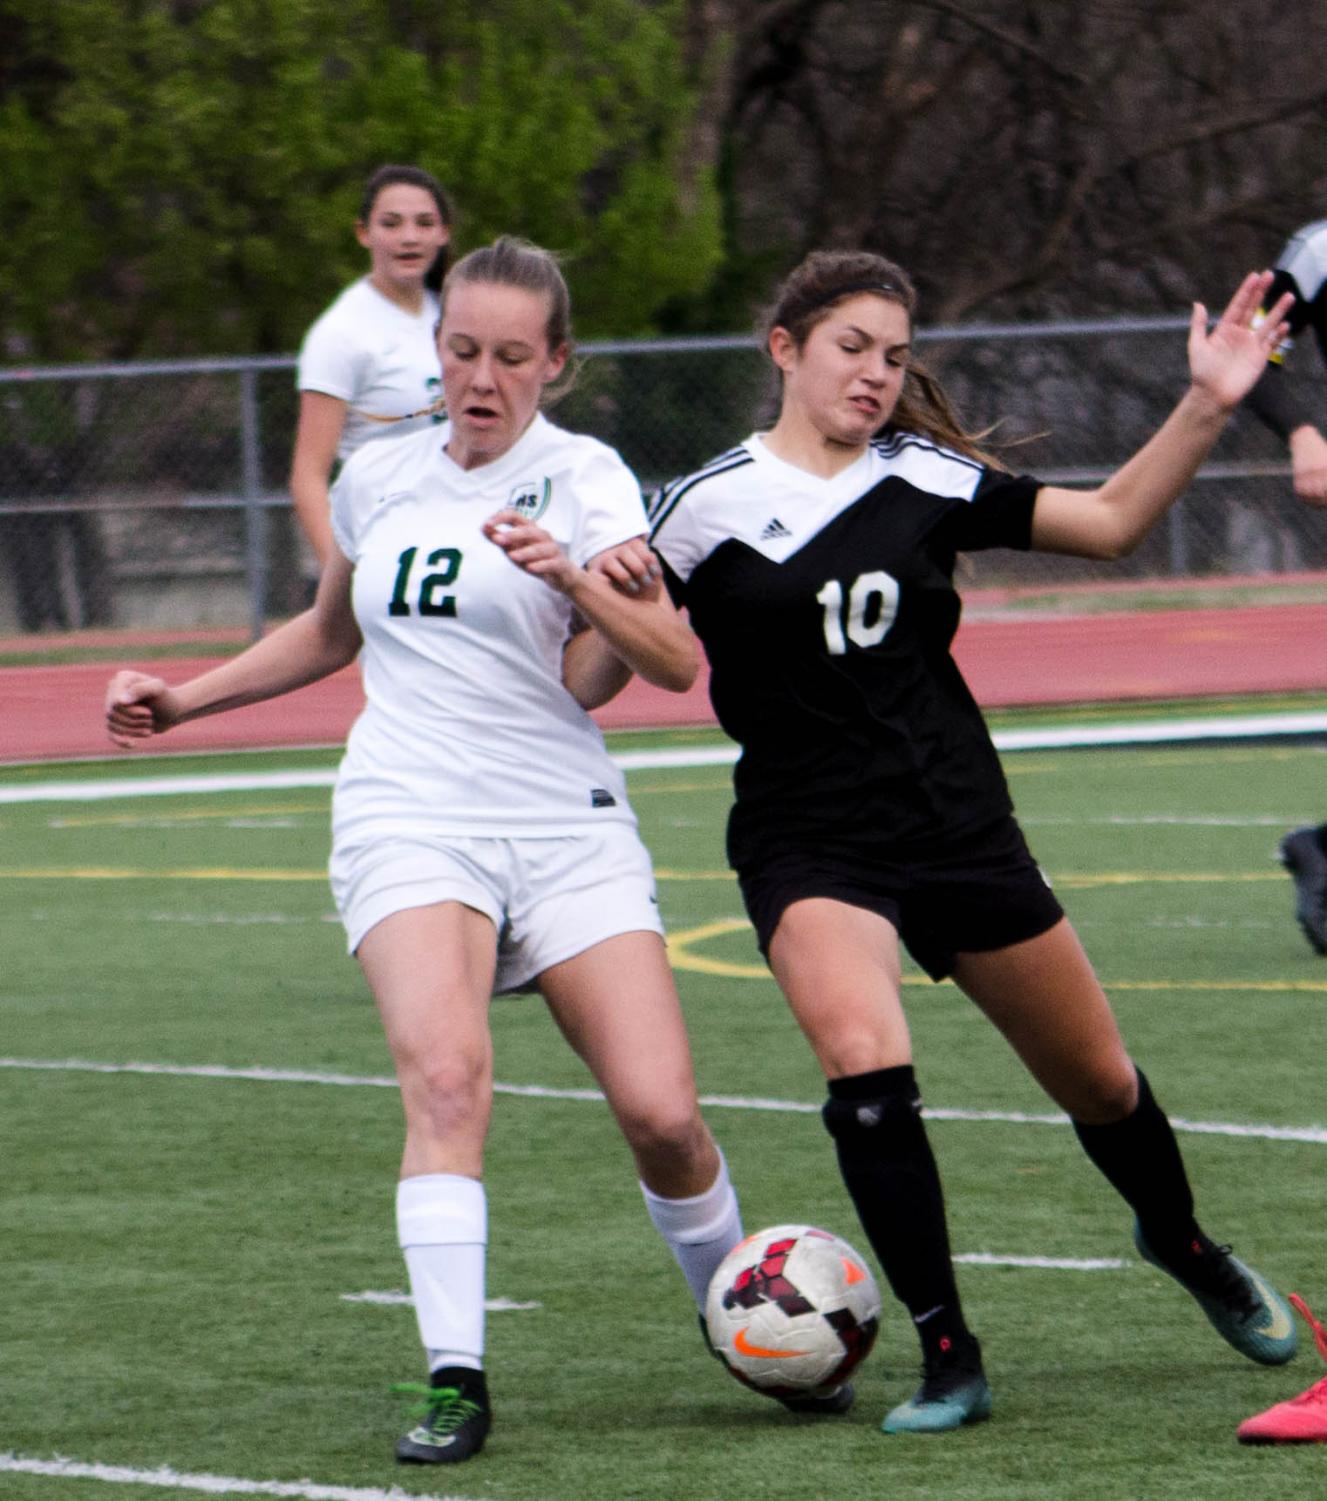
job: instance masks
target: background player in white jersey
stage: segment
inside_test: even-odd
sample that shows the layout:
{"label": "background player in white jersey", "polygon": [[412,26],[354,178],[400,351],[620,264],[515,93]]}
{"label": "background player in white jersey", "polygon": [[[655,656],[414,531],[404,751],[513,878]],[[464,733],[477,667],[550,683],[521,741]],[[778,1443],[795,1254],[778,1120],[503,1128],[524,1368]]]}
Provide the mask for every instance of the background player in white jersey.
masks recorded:
{"label": "background player in white jersey", "polygon": [[[493,1093],[489,1001],[495,991],[536,988],[600,1084],[633,1152],[649,1213],[679,1262],[699,1308],[715,1266],[742,1235],[737,1202],[721,1156],[699,1112],[688,1044],[661,934],[651,869],[618,771],[586,710],[612,697],[635,671],[654,684],[681,691],[698,669],[696,642],[664,592],[644,540],[645,514],[636,480],[611,448],[552,426],[539,412],[540,400],[565,369],[570,341],[568,293],[554,258],[531,245],[505,238],[460,260],[446,279],[439,339],[448,424],[359,450],[337,480],[332,503],[336,541],[312,608],[223,666],[176,687],[136,672],[117,673],[106,695],[109,733],[122,746],[196,716],[272,697],[344,666],[361,650],[367,703],[350,736],[334,798],[331,883],[350,943],[378,1003],[400,1084],[407,1128],[396,1215],[430,1372],[423,1418],[396,1446],[402,1461],[455,1463],[479,1451],[491,1424],[482,1360],[486,1207],[481,1168]],[[586,566],[611,549],[605,573]]]}
{"label": "background player in white jersey", "polygon": [[[1327,219],[1308,224],[1293,234],[1276,261],[1268,299],[1290,292],[1295,299],[1286,316],[1290,334],[1272,352],[1264,374],[1246,398],[1246,405],[1288,446],[1296,494],[1312,505],[1327,506],[1327,439],[1322,431],[1323,401],[1321,386],[1316,393],[1305,379],[1303,367],[1286,362],[1295,336],[1312,329],[1323,364],[1327,368]],[[1281,859],[1295,883],[1297,919],[1311,947],[1320,955],[1327,955],[1327,827],[1326,823],[1295,828],[1280,841]]]}
{"label": "background player in white jersey", "polygon": [[367,440],[414,430],[440,419],[432,409],[439,398],[440,371],[435,337],[439,291],[446,268],[454,211],[438,179],[416,166],[389,164],[377,169],[367,181],[355,227],[356,238],[369,252],[370,272],[347,287],[308,329],[300,351],[297,374],[300,403],[289,484],[295,513],[320,566],[325,564],[334,546],[329,517],[329,489],[334,464],[345,459]]}
{"label": "background player in white jersey", "polygon": [[978,1343],[964,1320],[953,1272],[939,1175],[924,1129],[900,987],[899,940],[935,980],[950,975],[1004,1033],[1037,1080],[1070,1115],[1087,1153],[1134,1209],[1139,1253],[1182,1281],[1226,1340],[1253,1360],[1276,1365],[1294,1354],[1294,1326],[1280,1294],[1202,1232],[1172,1128],[1125,1049],[1106,997],[1078,940],[1024,843],[991,738],[948,650],[960,615],[952,577],[957,552],[1004,545],[1109,559],[1129,552],[1188,483],[1285,328],[1283,298],[1260,329],[1252,325],[1269,276],[1249,276],[1209,334],[1204,309],[1195,305],[1189,342],[1192,384],[1160,431],[1098,490],[1070,491],[1006,473],[985,457],[910,351],[915,292],[899,267],[870,253],[813,254],[782,286],[766,337],[783,390],[776,424],[661,492],[652,510],[654,546],[710,657],[712,700],[723,727],[741,744],[727,847],[763,952],[829,1082],[824,1120],[835,1141],[843,1178],[890,1284],[912,1315],[924,1352],[921,1389],[885,1417],[885,1432],[942,1431],[988,1416],[991,1402]]}

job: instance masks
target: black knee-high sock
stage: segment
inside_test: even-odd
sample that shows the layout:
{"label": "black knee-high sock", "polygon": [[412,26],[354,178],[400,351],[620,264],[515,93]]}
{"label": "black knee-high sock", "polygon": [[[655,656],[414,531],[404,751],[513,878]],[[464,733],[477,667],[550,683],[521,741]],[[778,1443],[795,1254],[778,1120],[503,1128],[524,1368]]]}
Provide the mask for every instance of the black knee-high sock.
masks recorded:
{"label": "black knee-high sock", "polygon": [[1179,1267],[1192,1257],[1193,1242],[1202,1238],[1194,1216],[1194,1201],[1188,1177],[1170,1122],[1154,1097],[1145,1075],[1138,1069],[1139,1097],[1135,1111],[1120,1121],[1099,1126],[1074,1122],[1075,1131],[1089,1157],[1135,1212],[1148,1246],[1166,1264]]}
{"label": "black knee-high sock", "polygon": [[953,1271],[939,1174],[921,1117],[921,1102],[911,1065],[904,1065],[830,1081],[823,1119],[836,1144],[841,1173],[869,1241],[894,1292],[913,1317],[925,1353],[932,1354],[950,1348],[956,1340],[970,1338],[963,1317]]}

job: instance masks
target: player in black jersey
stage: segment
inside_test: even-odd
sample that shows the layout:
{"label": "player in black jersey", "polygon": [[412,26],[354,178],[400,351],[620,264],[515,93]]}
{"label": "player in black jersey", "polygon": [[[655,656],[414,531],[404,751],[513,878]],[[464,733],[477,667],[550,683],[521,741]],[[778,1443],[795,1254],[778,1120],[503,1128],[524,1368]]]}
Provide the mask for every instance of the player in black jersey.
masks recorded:
{"label": "player in black jersey", "polygon": [[829,1081],[824,1115],[848,1190],[891,1287],[913,1316],[923,1350],[923,1385],[884,1419],[884,1431],[943,1431],[988,1416],[991,1402],[978,1343],[964,1320],[951,1262],[940,1181],[924,1128],[900,990],[899,940],[935,979],[950,975],[1004,1033],[1040,1084],[1069,1114],[1090,1157],[1134,1209],[1139,1253],[1181,1281],[1229,1343],[1254,1360],[1279,1365],[1295,1351],[1294,1325],[1279,1293],[1201,1231],[1171,1125],[1126,1051],[1106,997],[1062,909],[1027,851],[989,733],[949,651],[961,608],[951,580],[957,552],[1005,545],[1107,559],[1128,553],[1184,489],[1286,330],[1287,297],[1256,319],[1271,273],[1248,276],[1212,329],[1196,304],[1188,343],[1192,385],[1156,435],[1098,490],[1071,491],[1004,472],[961,427],[940,389],[909,352],[915,293],[899,267],[868,253],[815,253],[785,281],[768,328],[768,350],[782,381],[776,424],[663,490],[652,507],[652,543],[710,658],[712,703],[725,730],[741,745],[727,847],[764,954]]}
{"label": "player in black jersey", "polygon": [[[1311,328],[1323,361],[1327,366],[1327,222],[1326,218],[1305,226],[1293,234],[1276,261],[1267,301],[1287,292],[1296,298],[1287,315],[1289,337],[1273,348],[1264,374],[1246,398],[1246,405],[1288,445],[1296,494],[1312,505],[1327,506],[1327,443],[1300,374],[1284,365],[1293,338]],[[1326,823],[1294,829],[1280,843],[1281,860],[1295,881],[1296,916],[1312,949],[1327,956],[1327,827]]]}
{"label": "player in black jersey", "polygon": [[1311,328],[1325,366],[1327,362],[1327,218],[1304,226],[1291,237],[1277,259],[1265,300],[1270,303],[1288,292],[1295,299],[1286,316],[1288,336],[1270,349],[1265,373],[1248,394],[1245,404],[1286,443],[1291,458],[1295,492],[1310,504],[1327,505],[1327,443],[1302,380],[1284,362],[1295,338]]}

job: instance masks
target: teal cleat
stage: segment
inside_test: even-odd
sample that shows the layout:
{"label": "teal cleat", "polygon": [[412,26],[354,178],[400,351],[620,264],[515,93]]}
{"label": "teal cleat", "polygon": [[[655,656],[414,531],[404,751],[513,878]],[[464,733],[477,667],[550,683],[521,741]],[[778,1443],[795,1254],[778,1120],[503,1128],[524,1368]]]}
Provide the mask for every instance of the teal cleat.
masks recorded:
{"label": "teal cleat", "polygon": [[1142,1259],[1173,1277],[1193,1296],[1216,1331],[1236,1350],[1257,1363],[1274,1367],[1289,1362],[1297,1351],[1297,1332],[1288,1303],[1261,1275],[1234,1256],[1229,1246],[1217,1246],[1204,1236],[1193,1242],[1194,1269],[1189,1277],[1163,1263],[1148,1246],[1140,1226],[1135,1221],[1134,1242]]}
{"label": "teal cleat", "polygon": [[928,1362],[924,1365],[922,1385],[911,1399],[891,1410],[880,1425],[884,1433],[936,1433],[949,1431],[988,1418],[992,1410],[992,1396],[982,1368],[979,1343],[974,1338]]}

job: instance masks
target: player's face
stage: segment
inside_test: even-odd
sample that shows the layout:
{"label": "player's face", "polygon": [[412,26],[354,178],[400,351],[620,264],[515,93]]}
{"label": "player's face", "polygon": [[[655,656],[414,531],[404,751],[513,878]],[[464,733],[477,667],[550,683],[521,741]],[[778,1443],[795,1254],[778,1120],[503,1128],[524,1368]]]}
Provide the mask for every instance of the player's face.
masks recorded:
{"label": "player's face", "polygon": [[425,189],[407,184],[391,184],[378,192],[366,223],[361,220],[356,229],[358,239],[370,252],[372,278],[385,288],[418,288],[450,235],[433,195]]}
{"label": "player's face", "polygon": [[909,316],[902,305],[866,292],[840,302],[812,330],[799,350],[785,330],[775,329],[771,337],[770,351],[783,374],[783,411],[808,423],[826,441],[851,446],[863,446],[891,415],[898,400],[907,366],[911,333]]}
{"label": "player's face", "polygon": [[448,288],[438,339],[445,399],[451,430],[446,451],[465,469],[492,461],[508,451],[534,420],[545,386],[560,374],[567,358],[566,348],[550,349],[547,334],[549,304],[546,295],[521,287],[465,281]]}

